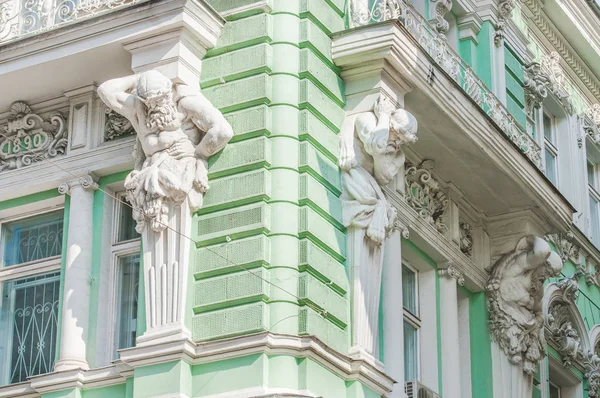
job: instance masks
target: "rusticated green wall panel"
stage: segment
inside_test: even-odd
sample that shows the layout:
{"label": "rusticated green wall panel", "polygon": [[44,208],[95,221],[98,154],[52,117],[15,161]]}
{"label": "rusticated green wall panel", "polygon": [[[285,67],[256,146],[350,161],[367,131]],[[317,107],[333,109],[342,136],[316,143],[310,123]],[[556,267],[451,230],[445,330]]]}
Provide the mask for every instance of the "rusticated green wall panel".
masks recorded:
{"label": "rusticated green wall panel", "polygon": [[234,130],[235,137],[222,152],[212,157],[209,162],[210,191],[205,195],[204,207],[194,216],[193,237],[197,243],[193,261],[193,335],[196,340],[208,340],[268,330],[292,334],[313,334],[345,353],[348,346],[348,282],[344,265],[346,236],[341,221],[341,185],[337,159],[339,152],[337,134],[344,118],[344,85],[331,59],[330,33],[344,28],[344,0],[275,0],[265,3],[239,0],[211,3],[226,13],[227,22],[215,48],[208,52],[203,64],[201,80],[204,95],[224,113]]}

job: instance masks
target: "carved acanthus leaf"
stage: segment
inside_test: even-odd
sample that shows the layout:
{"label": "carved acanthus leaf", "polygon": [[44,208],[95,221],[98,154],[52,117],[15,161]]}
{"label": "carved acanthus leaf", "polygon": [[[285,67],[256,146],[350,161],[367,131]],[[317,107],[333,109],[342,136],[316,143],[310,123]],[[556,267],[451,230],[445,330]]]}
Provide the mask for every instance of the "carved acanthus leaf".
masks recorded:
{"label": "carved acanthus leaf", "polygon": [[581,255],[580,247],[574,243],[574,236],[572,232],[563,233],[551,234],[545,236],[546,240],[547,240],[555,246],[558,251],[560,256],[563,261],[571,261],[577,265],[581,264],[580,263]]}
{"label": "carved acanthus leaf", "polygon": [[541,64],[541,72],[549,78],[550,82],[549,89],[558,99],[568,113],[573,114],[573,105],[571,101],[571,95],[566,85],[567,80],[564,72],[560,65],[560,55],[555,51],[545,55],[541,59],[540,66]]}
{"label": "carved acanthus leaf", "polygon": [[557,282],[557,286],[563,291],[563,301],[568,302],[575,302],[579,291],[579,285],[575,274],[571,277],[562,278]]}
{"label": "carved acanthus leaf", "polygon": [[581,341],[579,334],[573,326],[573,322],[569,307],[564,302],[556,301],[551,304],[547,318],[547,324],[551,334],[551,338],[556,345],[558,350],[562,357],[564,366],[570,366],[581,357],[583,353],[580,347]]}
{"label": "carved acanthus leaf", "polygon": [[469,224],[463,221],[459,221],[460,245],[460,250],[466,255],[471,257],[473,253],[473,234],[472,236],[473,227]]}
{"label": "carved acanthus leaf", "polygon": [[443,216],[447,208],[448,200],[445,194],[440,188],[438,183],[433,178],[431,173],[434,168],[434,164],[433,160],[425,160],[416,166],[407,161],[405,167],[405,198],[408,204],[424,219],[434,225],[439,232],[443,233],[447,232],[448,228],[443,221]]}
{"label": "carved acanthus leaf", "polygon": [[451,265],[450,267],[444,268],[438,270],[438,274],[441,276],[452,278],[456,279],[456,282],[461,286],[465,285],[465,280],[463,274],[455,267]]}
{"label": "carved acanthus leaf", "polygon": [[0,126],[0,171],[15,169],[64,154],[67,146],[66,120],[62,113],[55,111],[44,117],[34,113],[25,102],[16,102],[11,105],[10,114],[6,123]]}
{"label": "carved acanthus leaf", "polygon": [[445,16],[452,8],[452,0],[432,0],[431,3],[434,8],[433,13],[434,17],[431,21],[435,29],[440,35],[444,35],[448,32],[449,28],[449,22],[445,20]]}
{"label": "carved acanthus leaf", "polygon": [[524,82],[523,87],[525,92],[526,114],[531,115],[534,109],[539,108],[542,102],[547,96],[551,83],[550,78],[542,72],[541,64],[535,62],[525,66],[524,73]]}
{"label": "carved acanthus leaf", "polygon": [[105,109],[106,117],[105,127],[104,134],[104,140],[109,141],[125,136],[135,135],[135,131],[130,121],[125,117],[113,111],[108,107]]}

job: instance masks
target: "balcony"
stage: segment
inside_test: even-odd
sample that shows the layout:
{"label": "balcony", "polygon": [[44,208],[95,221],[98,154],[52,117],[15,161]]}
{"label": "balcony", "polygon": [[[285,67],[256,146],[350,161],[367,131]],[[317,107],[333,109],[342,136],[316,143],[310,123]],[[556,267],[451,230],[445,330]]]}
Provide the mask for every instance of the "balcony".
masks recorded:
{"label": "balcony", "polygon": [[114,10],[126,7],[145,0],[10,0],[0,3],[0,45],[14,41],[21,38],[55,29],[64,25],[95,17]]}
{"label": "balcony", "polygon": [[381,22],[388,20],[397,19],[418,42],[422,48],[454,81],[479,107],[520,150],[538,168],[542,169],[541,154],[541,149],[531,136],[518,124],[508,110],[494,94],[450,46],[443,35],[439,34],[420,14],[412,5],[402,0],[375,0],[371,6],[364,0],[350,0],[350,26],[355,27]]}

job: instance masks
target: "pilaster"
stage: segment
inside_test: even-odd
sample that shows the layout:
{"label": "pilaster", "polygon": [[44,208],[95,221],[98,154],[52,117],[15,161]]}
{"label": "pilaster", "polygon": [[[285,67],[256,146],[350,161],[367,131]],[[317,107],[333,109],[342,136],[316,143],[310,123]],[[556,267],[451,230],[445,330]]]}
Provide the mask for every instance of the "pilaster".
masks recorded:
{"label": "pilaster", "polygon": [[461,372],[460,359],[460,346],[458,318],[458,307],[457,284],[463,286],[465,281],[464,277],[456,268],[451,265],[438,270],[440,291],[440,317],[442,356],[441,370],[442,372],[442,395],[448,397],[462,397],[460,370]]}

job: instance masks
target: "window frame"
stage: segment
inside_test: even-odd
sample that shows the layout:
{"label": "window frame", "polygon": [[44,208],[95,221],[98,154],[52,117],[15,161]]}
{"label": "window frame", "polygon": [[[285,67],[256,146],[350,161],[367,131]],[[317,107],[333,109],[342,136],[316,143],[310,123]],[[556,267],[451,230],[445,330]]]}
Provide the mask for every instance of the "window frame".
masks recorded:
{"label": "window frame", "polygon": [[[416,381],[421,381],[421,327],[422,321],[420,317],[421,310],[419,296],[419,277],[420,275],[419,270],[412,266],[406,259],[402,259],[402,266],[405,267],[415,274],[415,285],[414,298],[416,305],[415,305],[417,314],[414,314],[404,307],[402,302],[403,318],[403,324],[405,322],[416,329],[416,374]],[[408,382],[413,380],[404,380]]]}
{"label": "window frame", "polygon": [[107,317],[110,321],[112,332],[108,335],[107,347],[110,347],[110,360],[118,359],[117,350],[117,337],[120,332],[120,321],[118,315],[120,299],[119,291],[120,279],[120,258],[136,254],[140,254],[140,265],[142,261],[141,242],[141,236],[136,238],[123,241],[118,241],[119,231],[119,225],[121,209],[121,202],[125,197],[125,191],[120,191],[113,194],[116,199],[108,197],[113,201],[112,210],[112,220],[109,239],[110,247],[109,274],[109,304]]}
{"label": "window frame", "polygon": [[[540,133],[544,159],[544,173],[549,180],[556,186],[558,187],[560,179],[559,172],[559,152],[557,144],[556,124],[557,125],[556,117],[546,109],[542,107],[538,117],[537,128]],[[554,172],[556,180],[552,181],[548,175],[548,171],[546,165],[547,162],[546,157],[546,151],[549,151],[554,160]],[[544,120],[547,117],[550,121],[550,138],[546,137],[545,123]]]}
{"label": "window frame", "polygon": [[[64,195],[59,195],[52,198],[33,202],[19,206],[13,207],[0,211],[0,254],[2,261],[0,268],[0,309],[4,304],[4,300],[10,300],[10,313],[14,313],[14,306],[15,304],[13,294],[9,297],[5,297],[5,284],[22,279],[54,273],[58,273],[58,277],[60,278],[63,254],[66,248],[63,246],[60,255],[13,265],[9,266],[4,266],[3,262],[4,250],[4,228],[5,224],[34,217],[43,215],[54,212],[62,211],[64,221],[65,214]],[[10,382],[10,366],[12,351],[7,349],[6,353],[3,355],[7,368],[2,367],[2,371],[7,373],[0,374],[0,386],[5,386],[12,385]],[[11,347],[13,340],[13,336],[11,332],[11,328],[12,324],[9,324],[6,331],[6,341],[12,343],[6,346]],[[64,235],[68,230],[68,224],[63,224],[63,244],[64,242]],[[63,297],[58,293],[59,309],[62,304]],[[57,318],[57,330],[60,326],[61,320]],[[60,342],[56,340],[57,348]],[[8,322],[10,323],[10,316]]]}
{"label": "window frame", "polygon": [[592,218],[593,213],[592,209],[594,205],[592,198],[596,201],[595,207],[596,206],[598,229],[600,232],[600,192],[598,188],[600,181],[600,165],[591,161],[587,157],[586,162],[587,167],[592,166],[593,170],[593,183],[591,185],[588,177],[589,173],[586,173],[586,179],[588,191],[587,200],[588,200],[589,218],[589,235],[590,239],[595,246],[600,248],[600,236],[594,236],[594,221]]}

